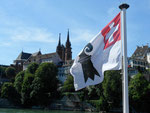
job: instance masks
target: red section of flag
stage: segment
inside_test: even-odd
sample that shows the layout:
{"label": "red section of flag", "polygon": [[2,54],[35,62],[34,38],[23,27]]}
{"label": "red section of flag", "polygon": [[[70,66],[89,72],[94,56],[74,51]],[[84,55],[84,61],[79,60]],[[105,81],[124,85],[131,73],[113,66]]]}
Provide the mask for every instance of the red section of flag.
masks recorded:
{"label": "red section of flag", "polygon": [[[104,42],[105,44],[104,49],[105,49],[116,43],[117,41],[121,40],[121,32],[120,25],[121,27],[120,22],[121,24],[120,12],[108,25],[107,24],[105,28],[103,28],[101,32],[104,38]],[[113,41],[110,41],[111,40]]]}

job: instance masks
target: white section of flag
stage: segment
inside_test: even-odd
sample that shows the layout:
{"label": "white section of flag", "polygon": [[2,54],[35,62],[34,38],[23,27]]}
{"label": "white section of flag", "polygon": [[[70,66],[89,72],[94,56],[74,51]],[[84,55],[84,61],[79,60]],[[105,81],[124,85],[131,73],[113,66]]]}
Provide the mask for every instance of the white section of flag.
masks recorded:
{"label": "white section of flag", "polygon": [[[103,35],[102,31],[96,35],[89,43],[93,46],[93,48],[91,52],[84,52],[87,56],[91,56],[91,61],[95,69],[96,69],[100,76],[99,76],[95,74],[93,81],[89,76],[88,78],[86,82],[85,83],[85,78],[84,76],[82,64],[79,61],[79,56],[85,49],[85,48],[81,51],[75,60],[70,70],[70,71],[74,78],[74,82],[75,90],[78,90],[90,85],[95,85],[102,82],[104,78],[104,72],[107,70],[117,70],[121,69],[122,66],[121,61],[121,40],[119,40],[119,39],[110,45],[106,47],[106,44],[104,40],[105,36]],[[114,38],[113,36],[115,36],[114,34],[118,29],[120,34],[120,27],[118,27],[120,23],[120,21],[115,27],[113,22],[112,20],[106,27],[111,26],[109,29],[110,32],[106,33],[109,34],[109,38],[107,35],[108,42],[106,43],[110,43],[110,39],[109,39],[110,37],[113,42]],[[116,17],[120,19],[120,16]],[[112,27],[113,25],[114,27]],[[118,36],[120,36],[119,34]]]}

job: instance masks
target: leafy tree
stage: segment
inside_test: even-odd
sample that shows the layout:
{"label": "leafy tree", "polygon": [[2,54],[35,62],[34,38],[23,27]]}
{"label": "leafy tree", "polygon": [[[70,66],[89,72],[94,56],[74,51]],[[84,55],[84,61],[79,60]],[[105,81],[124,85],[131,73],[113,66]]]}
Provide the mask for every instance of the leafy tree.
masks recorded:
{"label": "leafy tree", "polygon": [[129,84],[129,90],[130,102],[132,106],[133,106],[138,110],[145,110],[150,111],[149,108],[148,104],[149,106],[150,104],[150,96],[149,98],[150,92],[150,84],[141,73],[138,73],[138,74],[134,76],[131,80]]}
{"label": "leafy tree", "polygon": [[6,98],[11,101],[17,103],[19,102],[18,98],[18,94],[14,87],[13,88],[13,83],[7,82],[5,82],[2,87],[1,92],[1,96],[2,98]]}
{"label": "leafy tree", "polygon": [[140,100],[146,93],[149,89],[148,87],[149,83],[141,73],[138,73],[137,75],[132,78],[134,79],[131,79],[129,87],[129,93],[131,98],[135,101]]}
{"label": "leafy tree", "polygon": [[36,71],[35,76],[35,78],[32,83],[32,87],[33,89],[30,95],[32,99],[33,99],[35,103],[40,105],[44,105],[48,104],[49,100],[53,99],[57,94],[56,91],[57,93],[57,87],[58,81],[56,77],[57,75],[57,67],[52,63],[42,63],[38,68]]}
{"label": "leafy tree", "polygon": [[6,67],[0,67],[0,77],[4,78],[5,76],[6,78],[6,72],[5,74]]}
{"label": "leafy tree", "polygon": [[30,94],[32,90],[31,86],[32,84],[33,79],[34,81],[34,75],[30,73],[25,73],[25,74],[22,86],[21,93],[21,101],[24,106],[28,107],[32,105],[32,99],[30,98]]}
{"label": "leafy tree", "polygon": [[15,78],[14,86],[16,90],[20,95],[21,93],[22,85],[25,73],[25,71],[22,71],[18,73]]}
{"label": "leafy tree", "polygon": [[36,71],[39,66],[37,63],[31,63],[27,68],[27,72],[33,74],[35,74]]}
{"label": "leafy tree", "polygon": [[108,111],[109,109],[109,105],[107,101],[104,96],[100,96],[99,103],[97,107],[96,105],[97,110],[99,108],[100,111]]}
{"label": "leafy tree", "polygon": [[66,81],[65,80],[64,84],[62,88],[62,92],[74,92],[75,91],[74,87],[74,83],[73,78],[71,75],[68,75]]}
{"label": "leafy tree", "polygon": [[100,98],[100,96],[104,95],[101,93],[103,93],[102,84],[101,82],[100,84],[88,87],[88,93],[89,99],[93,100],[97,99],[96,100]]}
{"label": "leafy tree", "polygon": [[6,75],[8,78],[12,78],[15,77],[16,73],[16,72],[15,68],[11,67],[8,67],[5,71]]}
{"label": "leafy tree", "polygon": [[122,97],[122,82],[121,78],[120,71],[106,71],[105,74],[104,80],[102,84],[103,90],[104,99],[102,100],[107,100],[107,103],[111,104],[110,105],[110,107],[118,107],[120,104]]}

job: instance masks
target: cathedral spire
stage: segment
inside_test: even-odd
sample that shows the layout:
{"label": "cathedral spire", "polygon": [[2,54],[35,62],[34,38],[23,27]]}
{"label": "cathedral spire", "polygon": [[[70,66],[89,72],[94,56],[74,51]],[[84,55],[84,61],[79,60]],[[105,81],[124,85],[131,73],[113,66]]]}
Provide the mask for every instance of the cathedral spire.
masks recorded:
{"label": "cathedral spire", "polygon": [[69,30],[68,28],[67,38],[65,50],[65,61],[73,59],[72,58],[72,53],[71,48],[72,50],[71,45],[71,43],[69,39]]}
{"label": "cathedral spire", "polygon": [[71,43],[69,39],[69,28],[68,31],[67,36],[66,47],[71,47]]}
{"label": "cathedral spire", "polygon": [[58,46],[61,46],[61,33],[59,33],[59,39]]}
{"label": "cathedral spire", "polygon": [[71,42],[69,40],[69,30],[68,28],[67,38],[67,42]]}
{"label": "cathedral spire", "polygon": [[59,39],[58,44],[56,50],[56,51],[62,60],[62,52],[61,39],[61,33],[59,33]]}

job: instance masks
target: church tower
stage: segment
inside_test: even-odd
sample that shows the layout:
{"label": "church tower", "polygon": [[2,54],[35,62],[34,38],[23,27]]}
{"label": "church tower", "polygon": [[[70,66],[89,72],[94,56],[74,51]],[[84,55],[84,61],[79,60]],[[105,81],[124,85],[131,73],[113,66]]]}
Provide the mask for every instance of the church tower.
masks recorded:
{"label": "church tower", "polygon": [[69,39],[69,30],[68,28],[67,38],[65,50],[65,61],[70,60],[72,60],[72,53],[71,48],[72,50],[71,45],[71,43]]}
{"label": "church tower", "polygon": [[65,61],[65,47],[62,43],[62,60]]}
{"label": "church tower", "polygon": [[59,33],[59,41],[57,46],[56,51],[62,60],[62,52],[61,39],[61,33]]}

